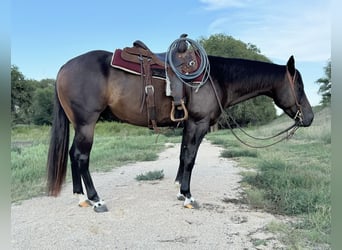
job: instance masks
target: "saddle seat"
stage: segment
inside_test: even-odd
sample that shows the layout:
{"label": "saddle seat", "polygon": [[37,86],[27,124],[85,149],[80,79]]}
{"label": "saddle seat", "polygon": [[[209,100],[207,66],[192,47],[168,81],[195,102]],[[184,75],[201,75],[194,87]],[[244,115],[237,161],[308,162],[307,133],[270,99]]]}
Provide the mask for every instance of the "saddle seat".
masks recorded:
{"label": "saddle seat", "polygon": [[133,47],[128,47],[124,48],[121,54],[121,57],[125,60],[136,63],[141,63],[142,57],[145,57],[149,59],[149,64],[151,65],[156,64],[160,66],[165,67],[165,63],[166,53],[153,53],[142,41],[138,40],[137,40],[133,43]]}

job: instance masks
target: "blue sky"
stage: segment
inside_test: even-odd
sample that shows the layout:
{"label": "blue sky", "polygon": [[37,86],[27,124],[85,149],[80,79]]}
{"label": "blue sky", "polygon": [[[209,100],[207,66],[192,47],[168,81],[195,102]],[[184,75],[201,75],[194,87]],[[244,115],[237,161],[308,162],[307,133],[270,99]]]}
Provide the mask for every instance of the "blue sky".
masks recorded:
{"label": "blue sky", "polygon": [[121,1],[101,0],[97,1],[83,0],[60,0],[56,1],[36,0],[29,1],[23,0],[13,0],[11,8],[11,63],[19,67],[20,71],[29,79],[55,78],[60,66],[73,57],[91,50],[99,49],[113,51],[117,48],[131,46],[133,41],[139,39],[145,42],[153,52],[165,52],[169,45],[183,33],[187,33],[191,39],[207,38],[211,35],[221,33],[232,36],[246,43],[255,44],[261,51],[265,55],[275,63],[282,64],[286,63],[290,55],[294,55],[296,60],[296,66],[302,74],[307,94],[312,105],[317,105],[321,98],[317,93],[318,87],[315,81],[324,75],[323,68],[331,56],[331,2],[320,0],[292,0],[282,1],[260,0],[181,0],[163,1],[159,0],[141,1]]}

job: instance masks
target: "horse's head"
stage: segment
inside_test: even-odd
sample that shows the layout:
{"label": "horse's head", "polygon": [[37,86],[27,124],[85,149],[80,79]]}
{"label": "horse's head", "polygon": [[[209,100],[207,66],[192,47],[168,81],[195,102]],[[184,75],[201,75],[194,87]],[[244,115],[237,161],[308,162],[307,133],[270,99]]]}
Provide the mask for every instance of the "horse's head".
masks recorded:
{"label": "horse's head", "polygon": [[295,69],[295,61],[293,56],[291,56],[288,61],[286,67],[286,71],[282,85],[277,89],[274,101],[287,115],[294,119],[299,126],[307,127],[311,125],[314,117],[314,114],[311,106],[304,91],[304,85],[299,71]]}

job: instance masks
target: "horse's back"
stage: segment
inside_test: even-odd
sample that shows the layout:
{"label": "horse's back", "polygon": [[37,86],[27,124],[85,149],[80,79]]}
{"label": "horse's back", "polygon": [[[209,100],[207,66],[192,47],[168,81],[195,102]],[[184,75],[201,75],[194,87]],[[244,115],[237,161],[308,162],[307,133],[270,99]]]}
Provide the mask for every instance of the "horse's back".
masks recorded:
{"label": "horse's back", "polygon": [[71,71],[76,73],[89,74],[98,73],[100,72],[104,74],[104,76],[108,76],[110,61],[112,54],[112,53],[107,51],[101,50],[95,50],[80,55],[75,57],[71,59],[62,66],[58,74],[59,76],[61,72],[62,72],[66,70]]}

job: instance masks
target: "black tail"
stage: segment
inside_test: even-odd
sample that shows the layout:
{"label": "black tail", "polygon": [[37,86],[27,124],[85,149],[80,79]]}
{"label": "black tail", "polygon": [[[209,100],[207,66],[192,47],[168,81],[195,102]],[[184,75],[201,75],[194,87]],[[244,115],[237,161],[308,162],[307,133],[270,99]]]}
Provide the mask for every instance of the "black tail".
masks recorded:
{"label": "black tail", "polygon": [[68,154],[69,140],[69,122],[65,113],[62,107],[58,98],[56,88],[55,91],[55,97],[54,110],[53,121],[51,131],[51,136],[47,164],[47,177],[48,195],[56,196],[60,193],[62,185],[65,179],[67,167]]}

